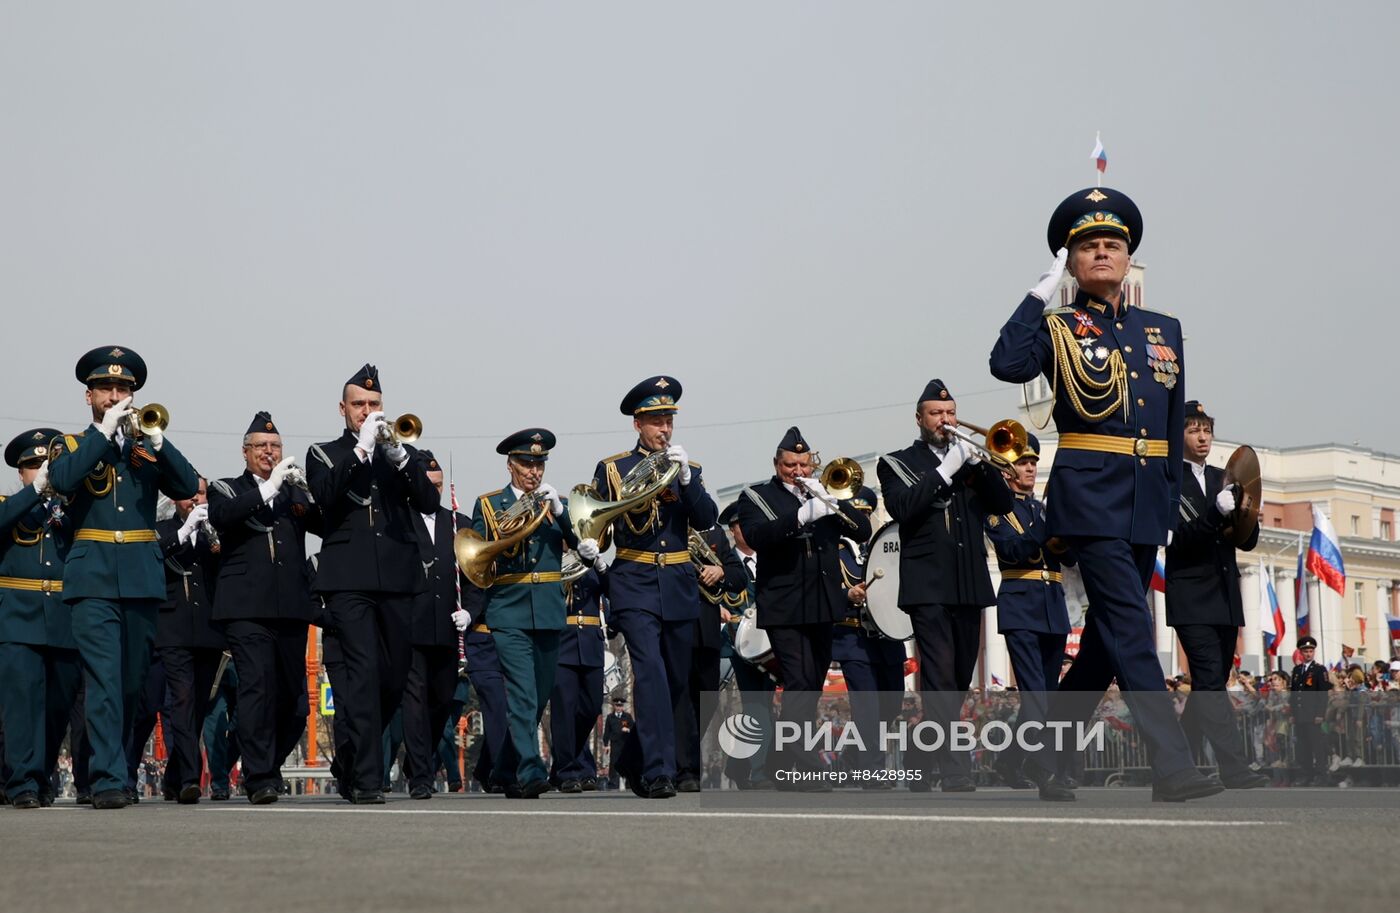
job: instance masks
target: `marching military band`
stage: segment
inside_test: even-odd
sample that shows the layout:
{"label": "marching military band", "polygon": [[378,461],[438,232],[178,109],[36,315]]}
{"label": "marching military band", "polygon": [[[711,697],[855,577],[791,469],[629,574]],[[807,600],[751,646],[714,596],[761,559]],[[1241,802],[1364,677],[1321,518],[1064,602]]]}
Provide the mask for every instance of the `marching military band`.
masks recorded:
{"label": "marching military band", "polygon": [[[126,346],[103,346],[85,354],[75,368],[85,387],[91,424],[71,434],[45,427],[25,430],[4,451],[23,488],[0,503],[0,723],[3,724],[5,798],[25,809],[54,801],[51,776],[64,734],[87,765],[81,800],[120,809],[135,800],[128,753],[139,753],[148,733],[136,719],[160,706],[170,746],[166,798],[193,805],[201,796],[203,719],[220,693],[235,695],[244,792],[256,806],[286,795],[281,765],[305,733],[308,624],[320,626],[336,706],[333,773],[340,795],[354,804],[382,804],[386,726],[402,712],[404,765],[412,799],[430,798],[438,770],[438,742],[454,713],[459,670],[478,692],[485,746],[473,775],[487,791],[533,799],[553,788],[565,794],[599,789],[590,739],[603,708],[606,639],[619,634],[631,660],[635,721],[616,698],[608,723],[611,770],[638,796],[658,799],[701,789],[702,742],[715,714],[701,695],[719,690],[722,657],[728,654],[746,711],[763,721],[772,713],[775,683],[782,687],[781,721],[812,721],[833,658],[842,665],[857,725],[873,729],[899,712],[906,653],[901,638],[869,622],[876,594],[907,624],[917,659],[924,717],[950,724],[971,684],[985,608],[994,604],[1023,698],[1021,721],[1083,720],[1112,681],[1118,682],[1153,753],[1154,800],[1181,801],[1260,784],[1238,765],[1207,778],[1197,770],[1185,734],[1162,695],[1163,681],[1143,606],[1156,548],[1172,543],[1171,564],[1213,563],[1235,490],[1208,468],[1183,483],[1183,463],[1204,458],[1199,443],[1183,456],[1189,426],[1199,435],[1205,409],[1185,401],[1181,325],[1173,317],[1129,306],[1121,290],[1131,254],[1141,242],[1143,218],[1126,194],[1097,187],[1070,195],[1051,216],[1053,264],[1010,316],[990,354],[997,379],[1020,384],[1044,375],[1052,382],[1059,450],[1047,484],[1048,503],[1035,497],[1039,442],[1013,422],[984,430],[985,445],[969,437],[941,380],[929,381],[914,405],[918,439],[878,460],[879,492],[863,486],[858,466],[839,460],[819,473],[812,445],[793,427],[776,443],[772,479],[745,489],[722,515],[706,489],[702,470],[676,438],[682,382],[667,375],[645,378],[621,398],[637,440],[630,449],[599,460],[591,482],[566,497],[543,478],[557,437],[545,428],[526,428],[500,442],[506,483],[475,497],[468,516],[445,498],[443,466],[418,444],[421,423],[385,417],[383,386],[374,365],[363,365],[340,388],[339,437],[311,447],[303,460],[283,455],[280,432],[268,411],[256,412],[242,439],[242,474],[207,484],[166,436],[167,417],[159,406],[132,408],[147,379],[146,362]],[[1228,659],[1239,605],[1196,618],[1167,591],[1174,623],[1198,645],[1187,652],[1203,679]],[[995,768],[1007,785],[1036,789],[1049,802],[1076,799],[1067,758],[1007,751]],[[740,788],[830,788],[777,777],[770,726],[752,760],[731,758],[725,772]],[[1061,572],[1077,563],[1090,601],[1080,656],[1058,681],[1069,627]],[[968,754],[945,747],[905,760],[930,775],[936,769],[943,792],[975,790]],[[864,561],[876,536],[895,536],[898,580],[884,581]],[[1238,754],[1210,706],[1199,709],[1216,751],[1229,765]],[[781,763],[811,770],[822,764],[812,750],[784,753]],[[898,528],[876,531],[870,519],[881,497]],[[1067,271],[1077,282],[1069,306],[1058,306],[1058,290]],[[885,753],[861,751],[859,766],[884,769]],[[984,543],[990,541],[1001,573],[994,593]],[[550,757],[541,753],[540,725],[550,707]],[[157,495],[175,503],[175,516],[157,521]],[[153,673],[167,698],[142,698]],[[932,789],[933,776],[909,782],[915,791]],[[305,536],[322,537],[309,560]]]}

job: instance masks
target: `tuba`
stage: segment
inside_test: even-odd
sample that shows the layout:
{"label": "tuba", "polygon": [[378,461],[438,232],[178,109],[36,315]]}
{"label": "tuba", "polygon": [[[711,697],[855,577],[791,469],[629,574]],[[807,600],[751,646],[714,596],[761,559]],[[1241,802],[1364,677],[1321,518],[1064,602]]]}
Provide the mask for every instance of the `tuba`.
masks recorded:
{"label": "tuba", "polygon": [[162,432],[169,426],[170,418],[168,410],[161,403],[151,403],[129,413],[124,420],[124,430],[127,436],[133,439],[138,439],[156,431]]}
{"label": "tuba", "polygon": [[487,539],[470,527],[459,530],[454,539],[453,547],[458,566],[473,584],[482,589],[490,588],[496,579],[495,562],[497,557],[522,542],[535,532],[549,514],[550,504],[535,492],[528,492],[502,513],[497,524],[498,539]]}
{"label": "tuba", "polygon": [[973,439],[972,435],[955,425],[945,426],[946,430],[978,450],[982,456],[999,468],[1010,468],[1025,454],[1028,447],[1028,435],[1023,425],[1012,419],[1003,419],[987,429],[962,420],[958,424],[983,437],[985,443],[979,443]]}
{"label": "tuba", "polygon": [[421,437],[423,430],[423,423],[417,415],[410,413],[405,413],[381,430],[376,439],[379,443],[387,445],[400,444],[411,444],[415,442]]}
{"label": "tuba", "polygon": [[613,521],[623,514],[648,505],[672,484],[680,473],[680,466],[669,459],[665,451],[657,451],[646,456],[634,466],[622,480],[619,500],[614,502],[603,500],[591,485],[577,485],[571,491],[568,503],[568,521],[578,539],[592,538],[603,547],[606,535]]}

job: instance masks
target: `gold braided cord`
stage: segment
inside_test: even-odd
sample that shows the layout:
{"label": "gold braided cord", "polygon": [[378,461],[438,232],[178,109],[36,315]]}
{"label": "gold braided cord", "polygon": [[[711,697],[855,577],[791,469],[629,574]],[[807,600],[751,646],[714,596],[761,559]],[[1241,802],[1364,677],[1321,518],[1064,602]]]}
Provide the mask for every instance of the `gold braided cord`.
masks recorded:
{"label": "gold braided cord", "polygon": [[[1058,379],[1062,372],[1066,378],[1065,388],[1071,405],[1078,415],[1086,421],[1095,422],[1104,420],[1121,407],[1126,421],[1128,399],[1127,368],[1120,351],[1113,351],[1102,369],[1091,369],[1107,375],[1107,380],[1100,380],[1089,374],[1090,368],[1080,356],[1079,347],[1073,332],[1060,315],[1047,315],[1046,321],[1050,336],[1054,368],[1052,378],[1052,391],[1059,391]],[[1085,402],[1098,403],[1106,400],[1108,405],[1099,412],[1092,412]]]}

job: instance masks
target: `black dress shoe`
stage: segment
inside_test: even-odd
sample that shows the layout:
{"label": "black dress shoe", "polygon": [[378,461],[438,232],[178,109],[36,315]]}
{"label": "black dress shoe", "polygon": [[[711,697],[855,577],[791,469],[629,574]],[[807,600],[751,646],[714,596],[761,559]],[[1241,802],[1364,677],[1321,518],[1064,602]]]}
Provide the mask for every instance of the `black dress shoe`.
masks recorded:
{"label": "black dress shoe", "polygon": [[1077,801],[1074,790],[1070,788],[1059,778],[1053,775],[1049,775],[1041,778],[1037,784],[1040,801],[1062,802]]}
{"label": "black dress shoe", "polygon": [[225,787],[212,787],[210,797],[212,801],[228,801],[230,798],[230,791]]}
{"label": "black dress shoe", "polygon": [[1249,789],[1266,787],[1272,784],[1271,778],[1261,773],[1251,770],[1247,770],[1218,778],[1226,789]]}
{"label": "black dress shoe", "polygon": [[1013,789],[1032,789],[1037,785],[1023,773],[1023,766],[1020,760],[1003,754],[994,765],[994,770],[1005,785]]}
{"label": "black dress shoe", "polygon": [[586,777],[579,780],[582,792],[587,792],[598,791],[599,787],[596,777]]}
{"label": "black dress shoe", "polygon": [[385,800],[382,791],[378,790],[352,790],[349,801],[357,805],[381,805],[385,804]]}
{"label": "black dress shoe", "polygon": [[676,786],[670,777],[657,777],[647,785],[647,793],[646,798],[655,799],[674,798],[677,794]]}
{"label": "black dress shoe", "polygon": [[38,809],[41,808],[40,798],[36,792],[25,792],[16,797],[11,800],[13,807],[20,810]]}
{"label": "black dress shoe", "polygon": [[551,790],[552,788],[548,780],[537,780],[522,784],[519,788],[520,798],[525,799],[536,799],[541,795]]}
{"label": "black dress shoe", "polygon": [[908,790],[913,793],[927,793],[931,792],[934,786],[934,780],[930,777],[926,776],[921,779],[913,780],[908,780]]}
{"label": "black dress shoe", "polygon": [[1168,776],[1152,784],[1152,802],[1183,802],[1188,800],[1207,797],[1221,792],[1226,788],[1221,782],[1204,776],[1194,769],[1187,769]]}
{"label": "black dress shoe", "polygon": [[410,793],[410,798],[414,800],[427,800],[432,798],[433,794],[433,790],[429,786],[423,785],[418,785],[411,788]]}
{"label": "black dress shoe", "polygon": [[558,787],[558,792],[566,794],[578,794],[583,792],[584,788],[581,780],[570,778],[562,781]]}
{"label": "black dress shoe", "polygon": [[276,784],[269,784],[258,788],[249,795],[249,802],[254,805],[266,805],[275,803],[278,799],[280,794]]}
{"label": "black dress shoe", "polygon": [[90,792],[79,792],[76,796],[76,805],[91,805],[93,800]]}
{"label": "black dress shoe", "polygon": [[897,784],[893,780],[883,779],[866,779],[860,781],[860,789],[870,791],[882,791],[893,790]]}
{"label": "black dress shoe", "polygon": [[178,798],[178,793],[164,790],[162,792],[162,801],[169,802],[175,802]]}
{"label": "black dress shoe", "polygon": [[131,804],[127,791],[119,789],[99,791],[91,797],[91,802],[93,809],[117,809],[124,808]]}
{"label": "black dress shoe", "polygon": [[201,795],[201,789],[198,783],[191,783],[183,786],[179,792],[178,797],[179,804],[184,804],[189,805],[198,803]]}
{"label": "black dress shoe", "polygon": [[953,775],[942,779],[940,786],[941,791],[945,793],[968,793],[976,791],[976,786],[970,777],[962,775]]}
{"label": "black dress shoe", "polygon": [[684,775],[679,777],[676,783],[676,788],[678,792],[689,793],[696,793],[701,792],[701,783],[698,777],[691,775]]}
{"label": "black dress shoe", "polygon": [[140,796],[134,788],[126,788],[123,792],[127,799],[127,804],[132,805],[139,804],[140,800]]}

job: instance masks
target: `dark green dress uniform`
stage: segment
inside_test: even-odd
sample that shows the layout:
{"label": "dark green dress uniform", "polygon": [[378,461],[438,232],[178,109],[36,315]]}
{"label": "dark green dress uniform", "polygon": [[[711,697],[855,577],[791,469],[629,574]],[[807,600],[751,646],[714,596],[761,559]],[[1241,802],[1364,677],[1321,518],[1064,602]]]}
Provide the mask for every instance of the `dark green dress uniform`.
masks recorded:
{"label": "dark green dress uniform", "polygon": [[[43,497],[29,484],[17,493],[0,501],[0,715],[5,733],[4,758],[8,773],[4,788],[9,800],[23,805],[51,800],[51,776],[80,681],[80,664],[72,633],[71,610],[62,600],[62,576],[68,541],[60,503]],[[5,460],[10,466],[46,458],[49,445],[60,432],[42,427],[21,433],[6,447]]]}
{"label": "dark green dress uniform", "polygon": [[[505,685],[509,733],[490,778],[505,785],[508,797],[535,797],[549,788],[549,770],[539,751],[538,728],[555,679],[560,637],[566,625],[567,607],[560,574],[564,549],[578,544],[564,514],[557,518],[548,516],[533,534],[495,559],[495,582],[484,594],[484,622],[490,628]],[[509,486],[479,496],[473,509],[472,528],[486,539],[498,539],[500,518],[519,498]],[[504,440],[496,449],[515,458],[544,460],[555,441],[554,435],[543,429],[527,429]]]}
{"label": "dark green dress uniform", "polygon": [[[63,598],[73,608],[73,631],[83,662],[87,733],[91,749],[90,771],[94,796],[124,788],[126,767],[122,740],[137,706],[151,658],[159,604],[166,596],[163,560],[155,528],[158,491],[175,501],[192,498],[198,490],[198,475],[168,439],[158,451],[118,433],[109,441],[96,426],[76,435],[65,435],[53,444],[61,450],[50,471],[50,486],[70,500],[67,512],[74,538],[64,569]],[[77,378],[88,385],[104,380],[119,380],[139,390],[146,377],[145,363],[135,354],[115,346],[91,351],[78,363]]]}

